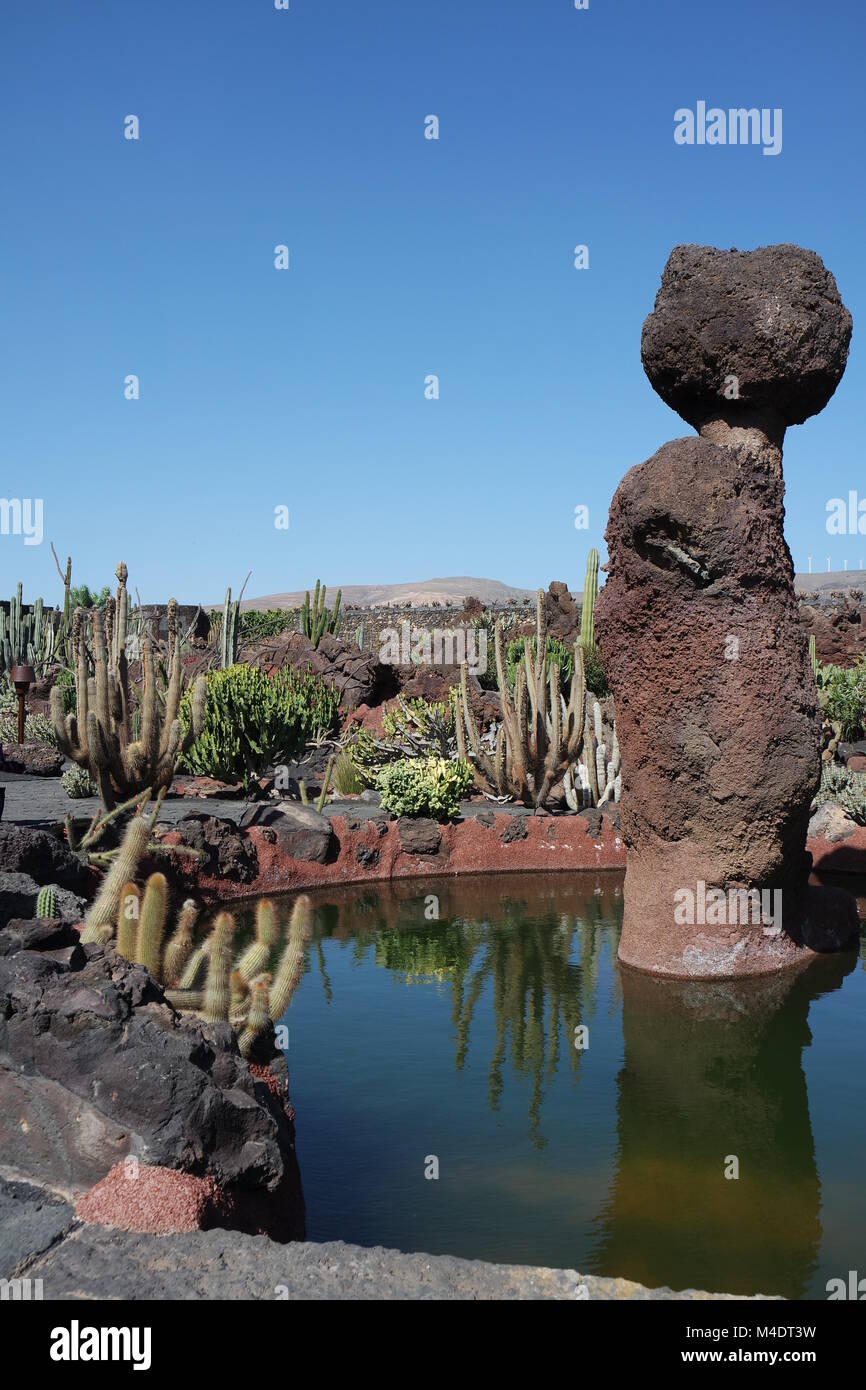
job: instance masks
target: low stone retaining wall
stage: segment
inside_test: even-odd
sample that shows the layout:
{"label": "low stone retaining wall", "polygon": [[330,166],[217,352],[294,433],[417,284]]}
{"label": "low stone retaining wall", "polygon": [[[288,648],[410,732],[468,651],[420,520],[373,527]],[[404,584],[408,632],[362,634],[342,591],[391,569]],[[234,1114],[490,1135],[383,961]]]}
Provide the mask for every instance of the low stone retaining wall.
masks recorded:
{"label": "low stone retaining wall", "polygon": [[[236,882],[216,873],[203,871],[184,857],[175,858],[175,871],[208,900],[225,900],[332,885],[435,877],[441,875],[625,869],[625,848],[620,833],[601,814],[545,817],[490,811],[445,826],[426,819],[388,820],[383,813],[377,816],[331,815],[331,838],[324,861],[289,854],[278,826],[253,826],[243,832],[254,843],[258,865],[256,876],[247,882]],[[181,842],[181,829],[164,833],[163,843]]]}

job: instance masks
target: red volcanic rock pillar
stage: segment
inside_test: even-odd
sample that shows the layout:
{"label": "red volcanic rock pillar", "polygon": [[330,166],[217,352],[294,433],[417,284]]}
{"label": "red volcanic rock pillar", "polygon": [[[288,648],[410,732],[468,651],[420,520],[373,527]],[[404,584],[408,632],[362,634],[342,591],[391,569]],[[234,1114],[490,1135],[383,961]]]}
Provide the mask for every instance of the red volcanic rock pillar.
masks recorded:
{"label": "red volcanic rock pillar", "polygon": [[744,253],[683,245],[672,252],[642,338],[642,363],[661,397],[701,433],[673,441],[626,475],[613,498],[607,531],[609,577],[596,603],[599,644],[615,699],[624,784],[622,827],[628,851],[620,959],[635,968],[676,977],[709,978],[763,973],[812,958],[813,949],[833,949],[850,936],[857,918],[846,895],[817,896],[807,889],[806,827],[820,772],[820,714],[794,593],[792,560],[783,533],[782,443],[786,427],[822,409],[842,377],[852,325],[830,274],[815,254],[790,245]]}

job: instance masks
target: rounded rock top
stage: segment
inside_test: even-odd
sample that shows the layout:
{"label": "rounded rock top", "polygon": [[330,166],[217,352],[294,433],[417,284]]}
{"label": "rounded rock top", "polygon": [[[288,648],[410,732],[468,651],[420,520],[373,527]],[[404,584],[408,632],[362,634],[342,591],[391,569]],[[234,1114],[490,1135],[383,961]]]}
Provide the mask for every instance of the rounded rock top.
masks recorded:
{"label": "rounded rock top", "polygon": [[840,297],[834,277],[816,253],[789,243],[744,252],[697,245],[677,245],[668,257],[652,313],[644,320],[640,357],[649,380],[661,398],[697,430],[707,420],[720,414],[733,421],[741,412],[772,411],[787,425],[801,423],[824,408],[845,372],[853,320]]}

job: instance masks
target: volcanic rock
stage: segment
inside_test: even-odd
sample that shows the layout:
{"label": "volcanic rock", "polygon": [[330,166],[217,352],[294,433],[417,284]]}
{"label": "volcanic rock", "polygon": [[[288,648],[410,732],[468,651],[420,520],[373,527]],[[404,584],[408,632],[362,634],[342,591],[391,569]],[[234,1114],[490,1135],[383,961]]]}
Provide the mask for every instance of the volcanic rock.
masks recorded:
{"label": "volcanic rock", "polygon": [[282,852],[293,859],[325,863],[328,858],[333,839],[333,833],[329,820],[312,807],[288,801],[272,803],[262,803],[250,808],[240,820],[241,828],[268,827],[275,831]]}
{"label": "volcanic rock", "polygon": [[[814,254],[787,246],[745,254],[694,247],[675,248],[665,270],[654,313],[645,323],[642,350],[646,372],[664,400],[701,428],[703,437],[674,440],[627,474],[613,498],[607,531],[609,579],[598,597],[596,621],[599,644],[614,696],[626,794],[620,810],[628,854],[620,960],[656,973],[691,977],[759,973],[805,960],[804,937],[831,950],[850,934],[856,918],[833,902],[822,941],[817,899],[806,891],[810,862],[804,850],[810,809],[820,776],[820,712],[793,585],[793,566],[785,539],[781,447],[785,427],[822,408],[844,369],[851,323],[829,274]],[[703,923],[689,916],[685,894],[700,895],[701,885],[726,892],[740,887],[782,894],[784,933],[752,920]],[[740,379],[740,400],[728,401],[721,392],[728,372]]]}

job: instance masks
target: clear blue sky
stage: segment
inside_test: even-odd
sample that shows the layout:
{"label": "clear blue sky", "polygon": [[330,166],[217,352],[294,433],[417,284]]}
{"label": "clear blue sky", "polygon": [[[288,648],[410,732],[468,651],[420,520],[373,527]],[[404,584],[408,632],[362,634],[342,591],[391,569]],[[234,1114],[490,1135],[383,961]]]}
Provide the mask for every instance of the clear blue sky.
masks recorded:
{"label": "clear blue sky", "polygon": [[[864,219],[863,80],[866,27],[861,0],[728,0],[595,0],[581,13],[567,0],[296,0],[282,13],[268,0],[4,0],[0,12],[0,146],[2,153],[0,396],[0,495],[44,498],[44,544],[0,535],[0,592],[59,594],[48,540],[73,557],[75,580],[100,587],[123,557],[144,600],[212,601],[254,569],[248,595],[340,582],[389,582],[468,572],[531,587],[558,577],[580,589],[588,546],[602,543],[610,497],[625,471],[689,428],[654,395],[639,364],[640,331],[672,245],[691,241],[743,248],[789,240],[819,251],[855,318],[847,375],[825,412],[786,437],[787,533],[797,567],[866,560],[866,537],[827,537],[826,500],[866,486],[863,440]],[[783,108],[783,153],[769,158],[756,147],[675,146],[673,111],[697,104]],[[574,530],[574,506],[590,506],[590,532]],[[576,243],[590,246],[590,270],[572,268]],[[291,269],[274,270],[274,245],[290,246]],[[140,117],[140,141],[123,139],[126,115]],[[141,399],[124,399],[124,377],[139,375]],[[424,400],[424,378],[439,375],[440,400]],[[439,142],[423,138],[428,114],[441,120]],[[289,507],[289,532],[274,529],[273,509]]]}

